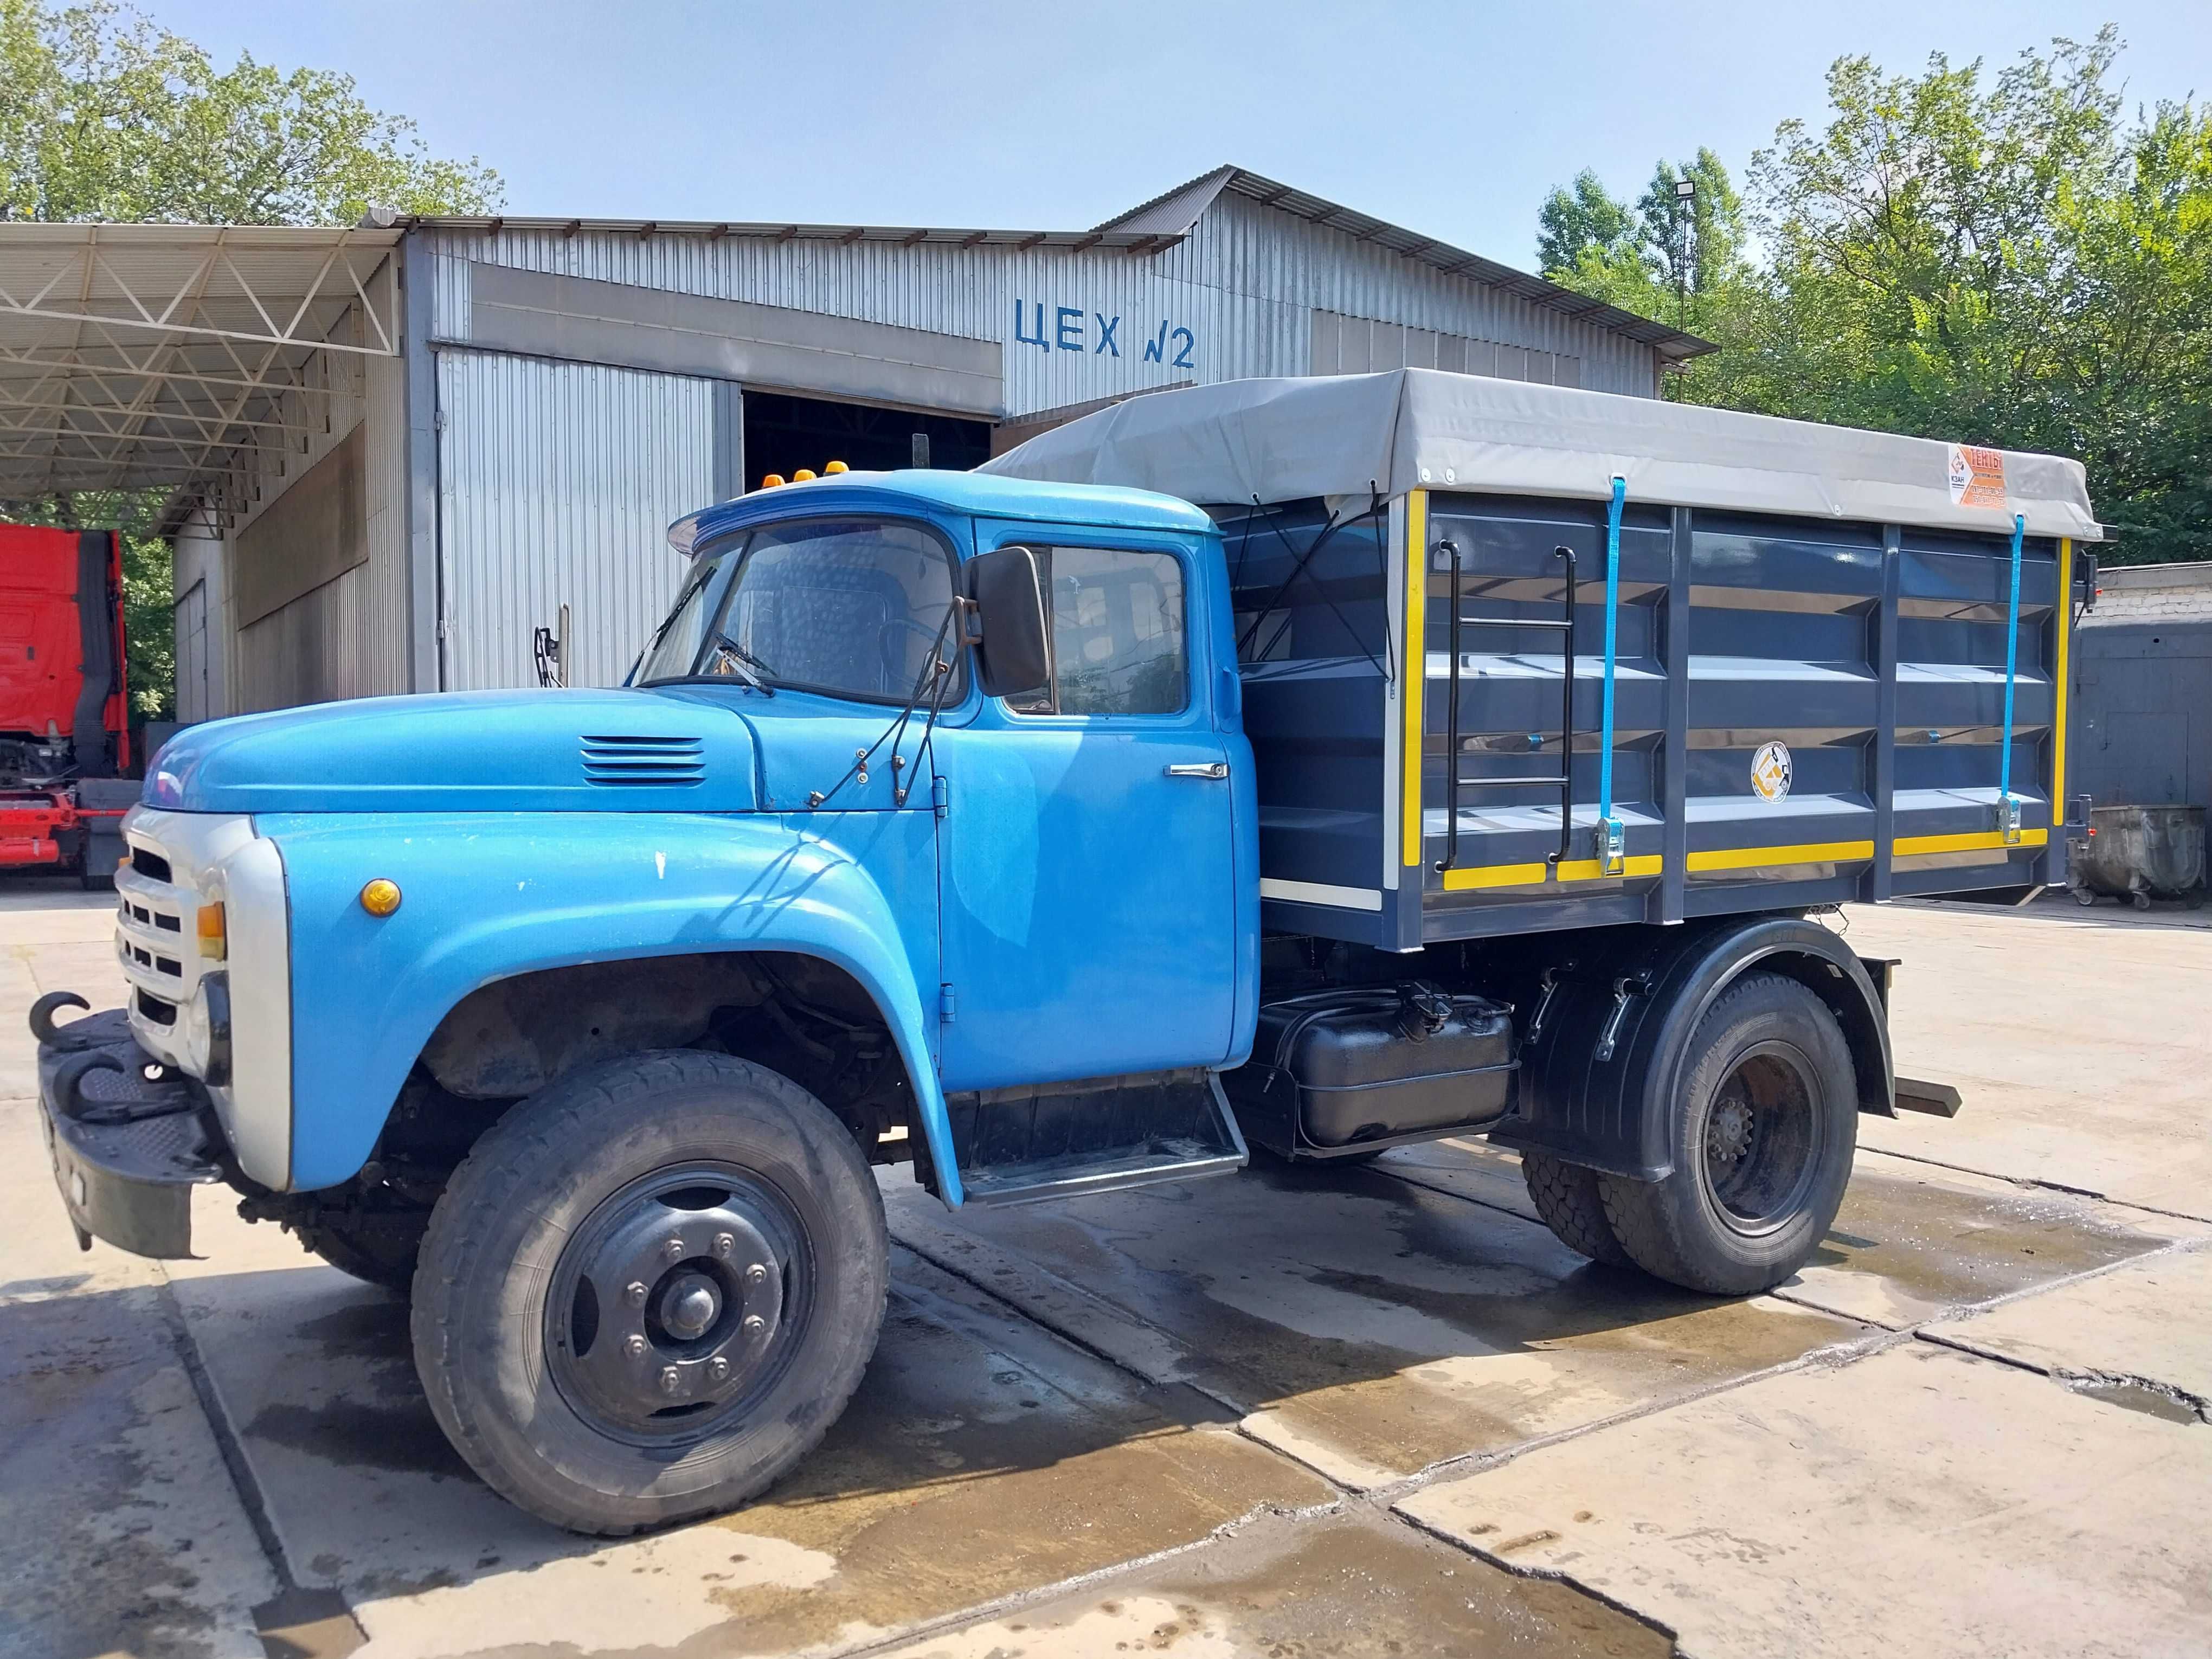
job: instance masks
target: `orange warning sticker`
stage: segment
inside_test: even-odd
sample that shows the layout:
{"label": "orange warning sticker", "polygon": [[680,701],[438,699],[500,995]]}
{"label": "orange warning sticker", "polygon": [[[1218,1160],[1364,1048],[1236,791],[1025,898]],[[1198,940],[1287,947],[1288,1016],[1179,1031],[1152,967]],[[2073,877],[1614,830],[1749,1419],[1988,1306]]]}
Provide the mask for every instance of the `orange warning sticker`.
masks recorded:
{"label": "orange warning sticker", "polygon": [[2001,450],[1954,443],[1948,447],[1948,484],[1953,503],[1969,507],[2003,510],[2007,505],[2003,455]]}

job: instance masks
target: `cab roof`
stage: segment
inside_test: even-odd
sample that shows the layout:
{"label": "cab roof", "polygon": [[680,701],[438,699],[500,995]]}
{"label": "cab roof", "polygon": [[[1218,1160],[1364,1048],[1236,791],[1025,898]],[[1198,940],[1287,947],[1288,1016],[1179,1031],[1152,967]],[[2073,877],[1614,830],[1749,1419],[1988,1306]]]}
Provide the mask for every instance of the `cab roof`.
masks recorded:
{"label": "cab roof", "polygon": [[1213,520],[1198,508],[1176,497],[1136,489],[1003,477],[975,472],[916,469],[884,472],[853,472],[764,489],[707,507],[676,521],[666,532],[670,544],[685,555],[735,529],[793,515],[844,512],[929,509],[976,517],[1027,520],[1183,533],[1215,533]]}

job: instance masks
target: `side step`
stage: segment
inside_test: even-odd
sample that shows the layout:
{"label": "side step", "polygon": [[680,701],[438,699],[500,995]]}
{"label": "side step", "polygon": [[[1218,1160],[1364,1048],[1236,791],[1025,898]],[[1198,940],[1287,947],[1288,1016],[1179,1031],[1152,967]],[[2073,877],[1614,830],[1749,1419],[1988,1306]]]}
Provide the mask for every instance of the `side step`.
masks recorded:
{"label": "side step", "polygon": [[1215,1073],[1195,1069],[1019,1087],[951,1096],[947,1103],[966,1204],[984,1206],[1032,1202],[1235,1173],[1248,1162],[1248,1152]]}

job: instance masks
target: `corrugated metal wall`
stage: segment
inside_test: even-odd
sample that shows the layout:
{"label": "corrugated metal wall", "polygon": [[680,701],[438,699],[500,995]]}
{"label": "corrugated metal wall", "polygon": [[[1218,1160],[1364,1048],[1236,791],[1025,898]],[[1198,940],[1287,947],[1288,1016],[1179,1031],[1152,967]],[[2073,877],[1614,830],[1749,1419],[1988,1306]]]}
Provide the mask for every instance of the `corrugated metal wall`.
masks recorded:
{"label": "corrugated metal wall", "polygon": [[1655,392],[1658,360],[1650,348],[1600,327],[1231,193],[1221,196],[1184,241],[1158,254],[888,243],[523,230],[435,233],[438,337],[470,338],[468,264],[473,261],[817,312],[1002,343],[1006,350],[1006,414],[1013,417],[1175,384],[1312,372],[1312,314],[1318,310],[1578,360],[1581,386],[1647,398]]}
{"label": "corrugated metal wall", "polygon": [[532,640],[537,627],[557,628],[560,605],[568,604],[572,617],[570,684],[602,686],[619,682],[672,600],[685,566],[663,539],[667,524],[713,499],[712,380],[447,349],[437,358],[441,416],[440,521],[447,688],[470,690],[536,685]]}
{"label": "corrugated metal wall", "polygon": [[229,702],[211,714],[243,713],[334,699],[406,690],[406,538],[403,465],[403,366],[398,359],[324,353],[309,368],[326,392],[319,396],[288,395],[284,420],[323,425],[299,456],[264,457],[262,472],[252,483],[260,497],[229,531],[225,547],[357,425],[364,425],[368,561],[231,635],[228,599],[235,584],[227,580],[210,626],[216,640],[229,638]]}

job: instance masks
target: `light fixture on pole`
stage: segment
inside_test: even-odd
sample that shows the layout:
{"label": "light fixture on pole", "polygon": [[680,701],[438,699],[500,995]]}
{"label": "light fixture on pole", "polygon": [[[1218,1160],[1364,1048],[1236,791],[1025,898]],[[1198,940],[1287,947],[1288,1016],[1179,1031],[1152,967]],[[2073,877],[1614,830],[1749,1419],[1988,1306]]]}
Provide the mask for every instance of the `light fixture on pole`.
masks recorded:
{"label": "light fixture on pole", "polygon": [[1692,179],[1686,176],[1675,181],[1677,245],[1675,262],[1678,297],[1678,330],[1686,327],[1686,266],[1696,186]]}

